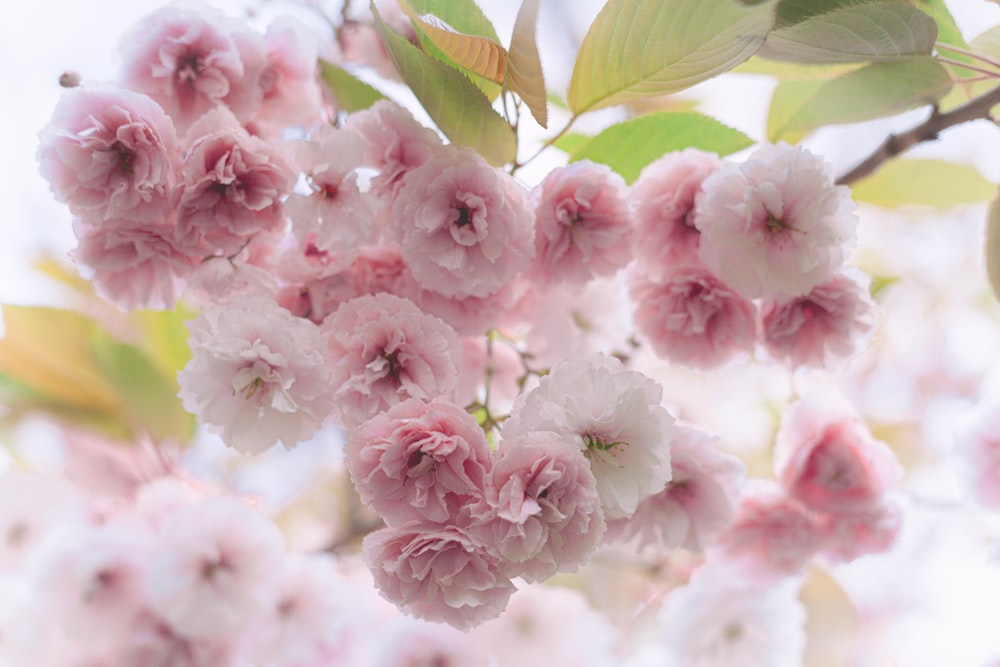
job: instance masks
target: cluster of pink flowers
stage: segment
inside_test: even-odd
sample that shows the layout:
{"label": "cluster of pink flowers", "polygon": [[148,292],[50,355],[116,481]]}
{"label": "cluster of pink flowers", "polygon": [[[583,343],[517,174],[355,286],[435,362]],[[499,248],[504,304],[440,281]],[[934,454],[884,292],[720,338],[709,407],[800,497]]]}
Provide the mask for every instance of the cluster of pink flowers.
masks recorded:
{"label": "cluster of pink flowers", "polygon": [[859,275],[842,268],[853,237],[856,219],[848,188],[834,185],[830,166],[806,150],[782,144],[762,146],[742,164],[723,164],[714,156],[692,149],[664,156],[644,169],[631,191],[631,209],[636,218],[635,265],[630,277],[630,292],[635,308],[635,327],[657,355],[696,368],[710,369],[753,349],[758,342],[770,356],[794,366],[818,366],[850,356],[873,326],[874,306]]}

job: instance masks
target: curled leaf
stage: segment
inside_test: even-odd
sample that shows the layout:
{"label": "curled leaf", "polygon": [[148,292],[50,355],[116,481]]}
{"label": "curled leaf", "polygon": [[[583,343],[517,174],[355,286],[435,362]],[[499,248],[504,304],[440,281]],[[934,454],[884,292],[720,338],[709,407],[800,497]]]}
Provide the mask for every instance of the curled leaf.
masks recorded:
{"label": "curled leaf", "polygon": [[524,0],[519,10],[510,43],[509,55],[507,63],[507,84],[510,90],[518,95],[527,105],[534,119],[543,127],[547,127],[547,102],[545,84],[536,42],[536,26],[539,0]]}

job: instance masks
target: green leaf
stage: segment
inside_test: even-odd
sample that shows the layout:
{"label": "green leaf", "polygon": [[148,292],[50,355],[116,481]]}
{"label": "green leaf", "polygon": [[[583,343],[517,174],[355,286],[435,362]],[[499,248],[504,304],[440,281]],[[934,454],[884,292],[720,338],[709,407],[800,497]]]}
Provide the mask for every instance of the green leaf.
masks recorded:
{"label": "green leaf", "polygon": [[859,68],[859,64],[840,64],[828,65],[802,64],[780,61],[768,60],[757,55],[733,69],[732,73],[743,74],[760,74],[772,76],[782,81],[811,80],[826,80]]}
{"label": "green leaf", "polygon": [[1000,193],[991,202],[987,214],[984,249],[986,268],[989,281],[995,296],[1000,300]]}
{"label": "green leaf", "polygon": [[375,88],[357,78],[339,66],[321,59],[320,64],[322,78],[339,106],[349,113],[366,109],[385,96]]}
{"label": "green leaf", "polygon": [[921,205],[945,208],[958,205],[989,202],[997,187],[988,181],[971,165],[931,159],[896,159],[887,162],[872,175],[852,185],[852,194],[855,200],[862,201],[885,207],[895,207],[905,205]]}
{"label": "green leaf", "polygon": [[798,114],[802,113],[809,104],[813,96],[829,82],[821,80],[794,80],[780,82],[775,88],[771,99],[766,126],[767,137],[770,142],[777,142],[783,140],[793,144],[797,143],[808,133],[808,129],[794,129],[793,122]]}
{"label": "green leaf", "polygon": [[141,350],[133,346],[118,342],[103,333],[96,333],[91,342],[91,350],[106,379],[116,390],[122,401],[125,413],[134,424],[141,425],[156,439],[172,439],[187,443],[194,431],[195,421],[193,416],[185,411],[177,395],[176,380],[172,377],[166,377]]}
{"label": "green leaf", "polygon": [[776,3],[775,12],[774,29],[782,29],[797,24],[814,17],[847,7],[853,7],[874,0],[780,0]]}
{"label": "green leaf", "polygon": [[533,117],[540,126],[546,129],[548,120],[545,83],[536,41],[536,26],[539,0],[523,0],[516,19],[511,39],[507,64],[507,83],[510,90],[518,95],[527,105]]}
{"label": "green leaf", "polygon": [[571,153],[571,161],[586,159],[608,165],[630,183],[634,182],[644,167],[669,152],[691,147],[724,155],[746,148],[755,142],[741,132],[705,115],[693,112],[660,112],[646,115],[611,126]]}
{"label": "green leaf", "polygon": [[802,63],[837,63],[875,61],[892,61],[912,55],[928,55],[932,52],[938,32],[935,20],[912,5],[890,1],[869,3],[838,8],[772,31],[760,52],[763,57]]}
{"label": "green leaf", "polygon": [[568,90],[568,104],[575,114],[681,90],[733,68],[756,52],[766,37],[772,21],[772,9],[769,3],[749,8],[742,7],[732,0],[610,0],[595,19],[580,47]]}
{"label": "green leaf", "polygon": [[559,138],[553,145],[557,148],[569,154],[572,154],[580,149],[594,137],[579,133],[574,133],[570,132]]}
{"label": "green leaf", "polygon": [[495,112],[489,101],[479,89],[460,72],[426,55],[390,28],[373,7],[375,26],[389,56],[403,79],[440,129],[454,144],[473,148],[489,162],[497,166],[514,161],[517,149],[517,141],[513,130],[501,116]]}
{"label": "green leaf", "polygon": [[[844,75],[818,86],[807,97],[796,99],[794,95],[776,96],[772,101],[768,123],[768,136],[771,141],[800,137],[810,131],[825,125],[858,122],[892,115],[937,101],[951,89],[951,80],[947,71],[931,57],[915,57],[905,61],[875,63]],[[799,96],[808,89],[804,82],[796,82]],[[798,105],[793,111],[789,105]],[[790,85],[782,82],[779,87]]]}
{"label": "green leaf", "polygon": [[419,15],[407,0],[398,0],[400,7],[410,18],[416,29],[424,34],[442,54],[461,68],[498,84],[503,83],[506,70],[507,51],[493,39],[459,32],[439,17],[431,15]]}

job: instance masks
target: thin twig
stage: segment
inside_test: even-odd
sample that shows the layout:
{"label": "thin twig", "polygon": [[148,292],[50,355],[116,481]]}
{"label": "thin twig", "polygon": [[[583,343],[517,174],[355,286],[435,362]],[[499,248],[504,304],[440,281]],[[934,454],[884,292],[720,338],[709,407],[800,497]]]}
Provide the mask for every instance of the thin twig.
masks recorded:
{"label": "thin twig", "polygon": [[1000,85],[987,93],[949,112],[941,113],[937,107],[933,108],[930,116],[922,123],[900,134],[890,134],[882,144],[864,160],[837,179],[837,184],[848,185],[872,174],[885,162],[903,153],[919,143],[936,140],[944,130],[966,122],[982,119],[990,119],[990,111],[995,105],[1000,104]]}
{"label": "thin twig", "polygon": [[[1000,62],[994,59],[984,55],[968,50],[941,42],[937,42],[935,46],[940,50],[945,50],[974,59],[1000,69]],[[964,64],[961,66],[968,66]]]}
{"label": "thin twig", "polygon": [[532,155],[523,162],[515,162],[510,173],[513,175],[517,170],[526,165],[535,159],[543,152],[554,144],[568,132],[579,116],[575,115],[570,118],[568,123],[555,135],[549,139]]}
{"label": "thin twig", "polygon": [[939,62],[959,67],[982,74],[991,76],[995,78],[1000,78],[1000,72],[994,70],[990,70],[952,59],[941,56],[937,56],[936,59]]}

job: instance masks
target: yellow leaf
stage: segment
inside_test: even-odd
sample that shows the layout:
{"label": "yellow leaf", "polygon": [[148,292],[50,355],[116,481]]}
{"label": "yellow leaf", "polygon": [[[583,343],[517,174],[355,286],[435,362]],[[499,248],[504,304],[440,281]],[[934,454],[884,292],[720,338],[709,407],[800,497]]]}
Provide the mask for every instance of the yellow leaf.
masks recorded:
{"label": "yellow leaf", "polygon": [[487,38],[479,36],[462,34],[437,17],[430,15],[419,16],[405,0],[398,4],[415,24],[431,41],[443,53],[457,65],[496,83],[503,84],[507,65],[507,52],[502,46]]}
{"label": "yellow leaf", "polygon": [[518,12],[511,40],[506,76],[509,89],[520,97],[527,105],[536,121],[543,127],[547,127],[547,104],[545,84],[536,42],[536,25],[539,0],[524,0]]}

